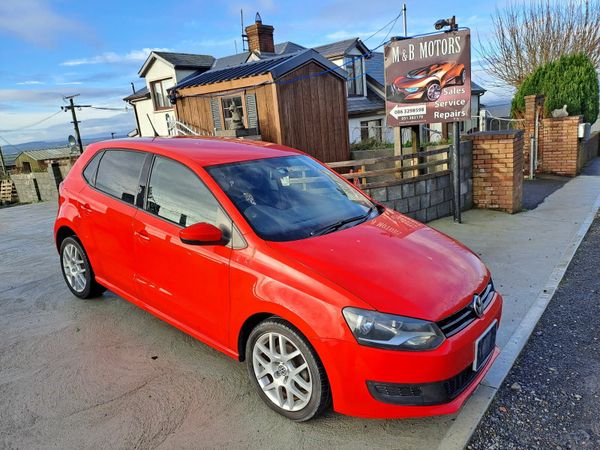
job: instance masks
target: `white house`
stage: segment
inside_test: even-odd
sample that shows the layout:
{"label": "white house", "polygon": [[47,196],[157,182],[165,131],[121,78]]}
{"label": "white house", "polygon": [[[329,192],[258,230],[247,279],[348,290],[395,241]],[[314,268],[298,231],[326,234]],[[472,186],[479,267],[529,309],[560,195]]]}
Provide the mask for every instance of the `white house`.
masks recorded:
{"label": "white house", "polygon": [[152,125],[156,129],[157,133],[164,136],[168,134],[167,119],[175,117],[174,107],[169,100],[167,90],[189,75],[208,70],[212,67],[215,58],[209,55],[205,55],[152,51],[139,71],[139,76],[145,79],[145,87],[124,98],[124,100],[133,106],[136,119],[137,135],[144,136],[154,136]]}

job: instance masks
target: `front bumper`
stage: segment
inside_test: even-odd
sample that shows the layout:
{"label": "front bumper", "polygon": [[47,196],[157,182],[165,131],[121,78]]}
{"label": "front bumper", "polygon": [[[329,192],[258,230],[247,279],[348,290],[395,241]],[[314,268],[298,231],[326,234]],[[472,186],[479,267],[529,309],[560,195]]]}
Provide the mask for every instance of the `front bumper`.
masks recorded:
{"label": "front bumper", "polygon": [[[393,351],[362,346],[351,340],[346,341],[330,339],[321,341],[319,352],[327,371],[332,391],[334,410],[345,415],[375,418],[403,418],[450,414],[456,412],[477,387],[499,354],[499,348],[495,349],[483,367],[473,374],[469,372],[475,353],[475,342],[494,320],[500,321],[502,306],[502,297],[497,294],[482,317],[457,334],[449,338],[437,349],[423,352]],[[410,405],[398,405],[391,394],[401,393],[415,397]],[[381,386],[398,387],[399,391],[387,390]],[[380,385],[377,393],[375,385]]]}

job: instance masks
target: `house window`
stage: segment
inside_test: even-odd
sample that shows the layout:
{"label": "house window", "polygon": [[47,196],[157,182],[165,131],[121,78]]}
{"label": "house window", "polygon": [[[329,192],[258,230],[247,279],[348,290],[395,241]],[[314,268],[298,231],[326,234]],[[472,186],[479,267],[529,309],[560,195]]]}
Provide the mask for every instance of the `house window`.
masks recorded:
{"label": "house window", "polygon": [[363,65],[363,57],[346,57],[344,67],[348,74],[348,79],[347,83],[348,93],[349,96],[364,96]]}
{"label": "house window", "polygon": [[382,122],[381,118],[376,120],[362,121],[360,123],[361,137],[361,141],[373,140],[378,142],[382,142]]}
{"label": "house window", "polygon": [[164,80],[155,81],[151,83],[151,89],[152,97],[154,105],[154,110],[171,109],[172,106],[168,97],[168,90],[175,85],[172,79],[166,79]]}
{"label": "house window", "polygon": [[244,112],[241,95],[234,97],[224,98],[220,101],[222,102],[222,107],[225,129],[230,130],[244,128]]}

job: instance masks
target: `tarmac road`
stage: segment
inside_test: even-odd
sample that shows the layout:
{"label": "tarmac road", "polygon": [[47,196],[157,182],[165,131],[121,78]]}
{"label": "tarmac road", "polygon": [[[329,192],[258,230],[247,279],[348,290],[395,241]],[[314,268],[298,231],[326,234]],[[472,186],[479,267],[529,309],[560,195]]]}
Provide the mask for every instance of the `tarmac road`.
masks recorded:
{"label": "tarmac road", "polygon": [[298,425],[281,417],[264,405],[249,383],[245,366],[208,347],[113,294],[108,293],[98,300],[80,300],[72,296],[64,284],[51,234],[56,208],[54,204],[47,203],[0,209],[0,448],[46,449],[95,448],[279,448],[435,448],[452,422],[452,416],[417,420],[363,420],[346,417],[330,412],[323,418]]}
{"label": "tarmac road", "polygon": [[467,448],[475,450],[512,449],[600,449],[600,327],[600,213],[577,251],[556,293],[519,358],[507,377]]}

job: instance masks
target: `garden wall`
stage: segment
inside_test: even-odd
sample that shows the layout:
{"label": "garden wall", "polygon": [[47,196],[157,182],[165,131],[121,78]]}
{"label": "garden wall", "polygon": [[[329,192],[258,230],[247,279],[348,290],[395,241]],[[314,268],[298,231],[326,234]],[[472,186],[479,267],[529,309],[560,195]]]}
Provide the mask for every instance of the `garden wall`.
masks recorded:
{"label": "garden wall", "polygon": [[[396,185],[370,189],[365,189],[366,193],[376,201],[380,202],[386,206],[422,222],[428,222],[452,214],[453,210],[452,205],[453,191],[451,173],[448,169],[432,174],[422,175],[415,179],[410,178],[398,180]],[[461,210],[467,210],[473,206],[472,175],[472,142],[461,142]]]}

